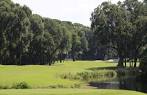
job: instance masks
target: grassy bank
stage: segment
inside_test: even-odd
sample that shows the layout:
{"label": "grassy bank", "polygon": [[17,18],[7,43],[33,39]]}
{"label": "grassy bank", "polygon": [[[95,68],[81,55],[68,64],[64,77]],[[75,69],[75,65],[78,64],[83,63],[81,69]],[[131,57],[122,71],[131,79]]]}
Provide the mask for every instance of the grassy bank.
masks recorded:
{"label": "grassy bank", "polygon": [[31,89],[27,90],[0,90],[0,95],[146,95],[146,94],[138,92],[133,91],[119,90],[104,90],[88,89]]}
{"label": "grassy bank", "polygon": [[32,65],[26,66],[6,66],[0,65],[0,87],[9,88],[13,85],[17,83],[23,82],[23,81],[27,83],[31,88],[74,88],[80,85],[81,86],[77,88],[84,88],[87,84],[87,82],[82,80],[77,80],[65,78],[63,78],[60,76],[65,74],[65,75],[69,73],[73,75],[80,72],[80,73],[85,72],[97,71],[97,69],[101,69],[98,71],[102,73],[102,74],[107,72],[108,71],[103,69],[109,67],[114,67],[116,64],[103,61],[79,61],[75,62],[69,61],[64,62],[66,63],[61,63],[55,64],[52,66],[43,66],[35,65],[37,66]]}

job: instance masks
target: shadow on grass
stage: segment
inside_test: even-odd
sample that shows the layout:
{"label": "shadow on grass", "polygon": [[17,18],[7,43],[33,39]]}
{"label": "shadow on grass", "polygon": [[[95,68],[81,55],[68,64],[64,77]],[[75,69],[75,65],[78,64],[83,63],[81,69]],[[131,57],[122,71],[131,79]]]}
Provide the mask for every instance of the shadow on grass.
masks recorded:
{"label": "shadow on grass", "polygon": [[89,68],[85,70],[93,70],[91,71],[100,70],[117,70],[117,67],[112,66],[110,67],[101,67]]}

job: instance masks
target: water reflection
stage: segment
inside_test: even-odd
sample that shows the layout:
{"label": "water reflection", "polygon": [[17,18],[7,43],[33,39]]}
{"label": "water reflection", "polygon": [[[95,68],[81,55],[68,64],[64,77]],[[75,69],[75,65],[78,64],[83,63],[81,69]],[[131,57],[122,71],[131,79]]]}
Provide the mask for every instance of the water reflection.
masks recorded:
{"label": "water reflection", "polygon": [[147,82],[146,82],[142,79],[138,77],[130,77],[130,78],[122,80],[119,80],[119,87],[120,89],[133,90],[143,92],[147,92],[147,85],[146,84]]}
{"label": "water reflection", "polygon": [[118,89],[131,90],[143,92],[147,93],[147,79],[143,76],[139,76],[137,77],[134,76],[126,78],[118,77],[114,80],[102,82],[90,82],[89,85],[95,87],[99,88],[100,89]]}

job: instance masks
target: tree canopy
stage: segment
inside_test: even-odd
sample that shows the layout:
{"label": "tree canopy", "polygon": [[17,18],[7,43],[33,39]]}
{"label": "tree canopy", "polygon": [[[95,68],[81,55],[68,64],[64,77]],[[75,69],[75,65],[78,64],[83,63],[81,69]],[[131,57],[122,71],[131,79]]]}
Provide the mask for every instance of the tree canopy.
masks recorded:
{"label": "tree canopy", "polygon": [[[146,44],[147,44],[146,40],[147,36],[147,31],[146,24],[147,26],[146,11],[146,2],[141,2],[137,0],[126,0],[123,2],[118,2],[118,4],[113,4],[110,2],[104,2],[99,6],[96,8],[92,14],[91,21],[92,22],[91,27],[94,32],[96,40],[97,40],[99,46],[97,47],[102,47],[106,49],[107,50],[112,49],[116,50],[117,54],[119,58],[118,66],[122,67],[125,66],[127,61],[132,62],[134,63],[134,67],[136,67],[137,60],[140,59],[141,55],[142,48],[145,47],[146,49]],[[111,53],[113,52],[109,52],[107,53]]]}
{"label": "tree canopy", "polygon": [[89,31],[90,33],[90,28],[80,24],[66,21],[62,21],[54,19],[46,18],[40,16],[40,15],[36,14],[32,14],[32,11],[26,6],[20,6],[19,4],[15,4],[10,0],[1,0],[0,3],[0,33],[0,58],[1,56],[0,64],[13,64],[17,65],[32,64],[47,64],[51,65],[52,64],[56,61],[60,60],[60,62],[66,58],[66,57],[73,58],[74,60],[82,58],[83,54],[87,52],[88,44],[88,38],[86,35]]}

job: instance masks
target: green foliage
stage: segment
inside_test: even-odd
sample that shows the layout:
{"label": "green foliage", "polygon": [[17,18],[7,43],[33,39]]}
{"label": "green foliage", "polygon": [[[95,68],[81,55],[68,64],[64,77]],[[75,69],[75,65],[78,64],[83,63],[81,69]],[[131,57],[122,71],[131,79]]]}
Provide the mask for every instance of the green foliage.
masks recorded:
{"label": "green foliage", "polygon": [[145,73],[146,75],[147,71],[147,49],[145,50],[144,51],[141,58],[140,59],[140,64],[141,62],[140,67],[144,74]]}
{"label": "green foliage", "polygon": [[18,82],[20,83],[16,83],[12,85],[12,88],[15,89],[27,89],[31,87],[25,82]]}
{"label": "green foliage", "polygon": [[[97,41],[100,48],[104,49],[109,50],[113,49],[117,51],[117,54],[119,58],[118,66],[122,67],[125,66],[126,66],[126,62],[128,58],[134,62],[134,67],[136,67],[137,59],[139,58],[142,47],[145,47],[146,45],[147,32],[146,31],[146,21],[145,8],[144,3],[137,0],[127,0],[123,2],[119,2],[118,4],[113,4],[110,2],[104,2],[99,6],[96,8],[92,14],[91,20],[92,22],[91,27],[94,32],[95,35],[94,36]],[[107,53],[112,53],[112,51],[111,51]],[[125,61],[125,65],[123,64]]]}
{"label": "green foliage", "polygon": [[[39,65],[47,64],[51,65],[52,64],[56,62],[54,61],[60,60],[60,62],[66,58],[67,55],[71,58],[73,58],[69,56],[72,55],[76,56],[76,59],[80,59],[79,55],[83,54],[87,51],[88,45],[88,38],[85,34],[90,31],[89,27],[84,26],[80,24],[74,24],[70,22],[57,20],[55,19],[44,18],[39,15],[35,14],[32,14],[32,11],[26,6],[20,6],[19,4],[15,4],[9,0],[3,0],[1,1],[0,2],[0,32],[0,58],[1,56],[0,64],[2,64],[9,65],[7,64],[15,65],[36,64],[41,64]],[[76,35],[76,38],[73,38],[72,35]],[[74,47],[74,49],[71,48]]]}

